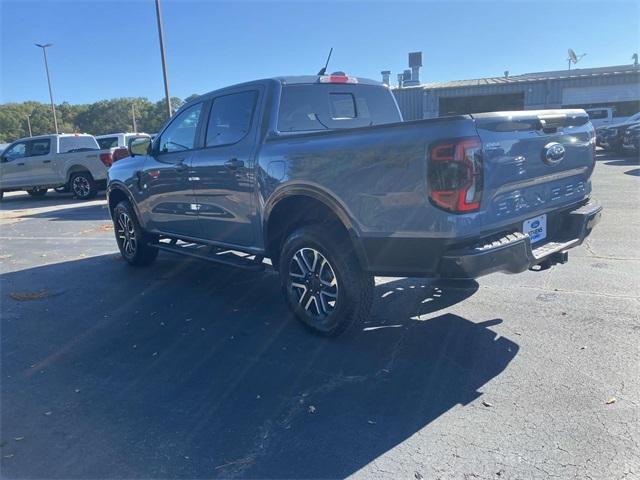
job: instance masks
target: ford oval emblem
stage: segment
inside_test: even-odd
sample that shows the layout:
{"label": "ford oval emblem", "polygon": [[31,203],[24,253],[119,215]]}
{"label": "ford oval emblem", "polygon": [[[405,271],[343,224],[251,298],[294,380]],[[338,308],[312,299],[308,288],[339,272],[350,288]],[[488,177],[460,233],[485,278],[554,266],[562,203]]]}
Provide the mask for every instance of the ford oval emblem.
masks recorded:
{"label": "ford oval emblem", "polygon": [[550,165],[554,165],[560,162],[564,158],[565,150],[564,146],[556,142],[552,142],[545,145],[543,152],[543,158],[544,162]]}
{"label": "ford oval emblem", "polygon": [[537,221],[532,222],[530,226],[533,229],[535,229],[539,227],[540,225],[540,221],[536,220]]}

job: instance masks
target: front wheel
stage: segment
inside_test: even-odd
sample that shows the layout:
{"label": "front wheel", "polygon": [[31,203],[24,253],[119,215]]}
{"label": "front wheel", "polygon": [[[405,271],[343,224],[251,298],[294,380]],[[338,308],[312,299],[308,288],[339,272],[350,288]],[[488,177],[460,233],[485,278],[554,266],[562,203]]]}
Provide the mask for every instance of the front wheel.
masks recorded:
{"label": "front wheel", "polygon": [[35,188],[28,189],[27,192],[31,197],[33,197],[37,198],[42,197],[46,194],[48,189],[47,188],[39,187],[33,187]]}
{"label": "front wheel", "polygon": [[93,198],[98,194],[98,186],[89,172],[74,173],[69,183],[71,191],[75,197],[81,200],[85,200]]}
{"label": "front wheel", "polygon": [[279,267],[283,293],[288,304],[299,320],[316,333],[334,336],[343,332],[353,325],[359,323],[369,312],[373,296],[374,282],[371,275],[363,271],[348,241],[330,229],[317,225],[303,227],[293,232],[284,242]]}
{"label": "front wheel", "polygon": [[126,201],[121,201],[115,207],[112,215],[113,219],[115,236],[121,254],[128,263],[135,266],[143,266],[151,264],[156,258],[158,254],[158,249],[149,245],[158,239],[147,233],[141,228],[130,202]]}

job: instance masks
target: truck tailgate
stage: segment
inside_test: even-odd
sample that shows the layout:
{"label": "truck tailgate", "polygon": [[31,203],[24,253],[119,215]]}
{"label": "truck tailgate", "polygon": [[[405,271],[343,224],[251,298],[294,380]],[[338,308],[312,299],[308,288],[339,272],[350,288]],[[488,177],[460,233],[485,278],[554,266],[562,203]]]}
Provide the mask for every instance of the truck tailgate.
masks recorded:
{"label": "truck tailgate", "polygon": [[584,110],[545,110],[541,111],[499,112],[472,115],[483,146],[484,178],[483,213],[488,224],[506,224],[510,220],[514,222],[533,217],[581,201],[587,197],[591,189],[589,179],[594,167],[595,150],[595,133]]}

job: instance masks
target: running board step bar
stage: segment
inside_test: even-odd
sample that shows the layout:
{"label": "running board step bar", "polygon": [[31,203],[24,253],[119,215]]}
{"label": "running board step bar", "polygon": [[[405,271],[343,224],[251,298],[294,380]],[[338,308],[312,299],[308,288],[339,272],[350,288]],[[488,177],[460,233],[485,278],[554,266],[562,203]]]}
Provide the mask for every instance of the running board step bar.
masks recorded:
{"label": "running board step bar", "polygon": [[265,269],[262,256],[254,255],[249,255],[243,257],[227,249],[222,249],[214,247],[189,243],[179,244],[174,241],[168,243],[164,242],[150,243],[149,245],[164,251],[192,257],[227,266],[239,268],[254,271],[261,271]]}

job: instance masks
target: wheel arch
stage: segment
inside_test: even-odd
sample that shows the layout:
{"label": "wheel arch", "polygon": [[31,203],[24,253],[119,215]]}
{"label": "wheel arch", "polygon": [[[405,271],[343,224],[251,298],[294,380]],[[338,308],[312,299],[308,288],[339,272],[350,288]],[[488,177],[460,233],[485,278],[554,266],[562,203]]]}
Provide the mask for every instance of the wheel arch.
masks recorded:
{"label": "wheel arch", "polygon": [[94,177],[90,170],[85,166],[79,164],[75,164],[68,168],[66,175],[66,184],[68,185],[70,182],[73,175],[73,174],[78,173],[83,173],[85,172],[90,174],[93,180],[95,178]]}
{"label": "wheel arch", "polygon": [[[330,193],[316,186],[304,184],[305,185],[289,185],[274,192],[265,205],[263,219],[263,230],[266,255],[277,261],[279,254],[279,249],[287,234],[291,232],[296,226],[305,224],[304,220],[310,220],[315,215],[284,215],[293,211],[297,212],[302,208],[312,205],[317,206],[319,211],[313,212],[326,221],[330,217],[344,230],[362,267],[366,270],[367,264],[366,255],[360,241],[360,235],[352,216],[346,207]],[[286,228],[282,229],[278,228],[279,222],[285,217]],[[297,223],[300,218],[304,223]]]}
{"label": "wheel arch", "polygon": [[113,182],[108,186],[106,194],[107,198],[107,203],[110,216],[113,218],[113,210],[120,201],[127,200],[131,204],[140,225],[144,227],[138,207],[131,193],[124,184],[121,184],[117,182]]}

